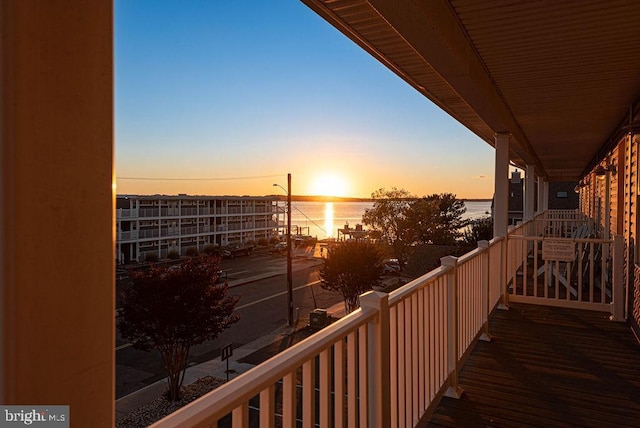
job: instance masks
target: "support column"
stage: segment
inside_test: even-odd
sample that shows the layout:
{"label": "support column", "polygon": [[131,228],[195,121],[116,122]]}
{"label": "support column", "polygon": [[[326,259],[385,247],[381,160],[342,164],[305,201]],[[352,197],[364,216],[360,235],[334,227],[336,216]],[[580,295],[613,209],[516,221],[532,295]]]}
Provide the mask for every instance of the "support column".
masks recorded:
{"label": "support column", "polygon": [[0,115],[0,310],[0,403],[7,405],[68,405],[73,427],[106,427],[114,426],[114,367],[115,189],[113,160],[113,6],[110,0],[69,0],[62,2],[31,0],[5,0],[0,3],[0,64],[2,101]]}
{"label": "support column", "polygon": [[543,210],[545,211],[549,209],[549,182],[545,180],[544,182],[543,180]]}
{"label": "support column", "polygon": [[547,185],[547,181],[539,177],[538,180],[537,199],[538,197],[537,204],[538,209],[537,212],[539,213],[543,212],[546,210],[545,187]]}
{"label": "support column", "polygon": [[534,165],[527,165],[526,170],[525,189],[524,212],[524,221],[526,222],[532,220],[534,216],[535,192],[535,169]]}
{"label": "support column", "polygon": [[510,135],[506,133],[500,133],[495,135],[495,167],[494,165],[495,174],[494,178],[495,182],[494,187],[495,191],[494,196],[494,237],[502,237],[507,235],[508,220],[509,170],[509,143]]}

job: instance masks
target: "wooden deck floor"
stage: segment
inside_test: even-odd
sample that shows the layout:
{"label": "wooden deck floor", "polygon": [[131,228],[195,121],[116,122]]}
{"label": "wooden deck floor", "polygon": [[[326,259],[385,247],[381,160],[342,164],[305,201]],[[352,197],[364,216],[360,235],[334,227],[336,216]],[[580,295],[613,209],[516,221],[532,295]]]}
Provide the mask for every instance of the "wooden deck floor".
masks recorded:
{"label": "wooden deck floor", "polygon": [[493,427],[640,427],[640,349],[627,324],[609,321],[606,313],[519,304],[512,304],[509,311],[497,310],[490,323],[491,342],[478,342],[458,376],[464,393],[460,401],[444,397],[427,426]]}

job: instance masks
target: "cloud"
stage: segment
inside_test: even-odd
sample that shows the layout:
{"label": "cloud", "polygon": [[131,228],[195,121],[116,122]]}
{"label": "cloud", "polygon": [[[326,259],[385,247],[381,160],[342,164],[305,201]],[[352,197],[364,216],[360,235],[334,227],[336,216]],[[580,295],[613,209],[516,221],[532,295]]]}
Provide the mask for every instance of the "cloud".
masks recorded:
{"label": "cloud", "polygon": [[472,176],[471,178],[475,180],[485,180],[490,178],[492,176],[486,175],[480,175],[476,176]]}

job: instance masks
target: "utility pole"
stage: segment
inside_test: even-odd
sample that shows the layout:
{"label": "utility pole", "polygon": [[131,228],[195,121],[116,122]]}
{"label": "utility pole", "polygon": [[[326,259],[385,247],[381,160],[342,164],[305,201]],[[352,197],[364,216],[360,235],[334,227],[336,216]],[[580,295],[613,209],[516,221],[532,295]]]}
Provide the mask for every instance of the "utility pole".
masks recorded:
{"label": "utility pole", "polygon": [[291,174],[288,172],[287,179],[288,183],[287,190],[287,282],[288,304],[288,325],[293,327],[293,297],[292,274],[292,254],[291,231],[291,219],[292,215],[291,194]]}
{"label": "utility pole", "polygon": [[291,188],[291,174],[287,173],[287,189],[278,184],[273,184],[273,186],[279,187],[287,193],[287,231],[286,235],[287,251],[287,295],[288,299],[287,316],[287,321],[289,326],[293,326],[293,296],[292,273],[292,253],[291,230],[291,218],[292,214],[291,195],[292,195]]}

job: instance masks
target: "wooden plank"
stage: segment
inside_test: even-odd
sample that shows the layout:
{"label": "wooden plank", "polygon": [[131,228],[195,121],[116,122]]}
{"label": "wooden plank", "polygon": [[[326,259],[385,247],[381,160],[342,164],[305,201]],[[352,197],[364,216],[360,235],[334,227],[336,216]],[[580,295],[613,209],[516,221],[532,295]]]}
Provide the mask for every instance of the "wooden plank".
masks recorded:
{"label": "wooden plank", "polygon": [[493,341],[489,342],[478,342],[460,372],[460,384],[466,392],[460,400],[443,399],[425,426],[497,426],[520,427],[534,426],[637,427],[640,419],[640,347],[626,324],[608,321],[607,314],[599,312],[521,304],[512,304],[509,311],[496,311],[490,322]]}

